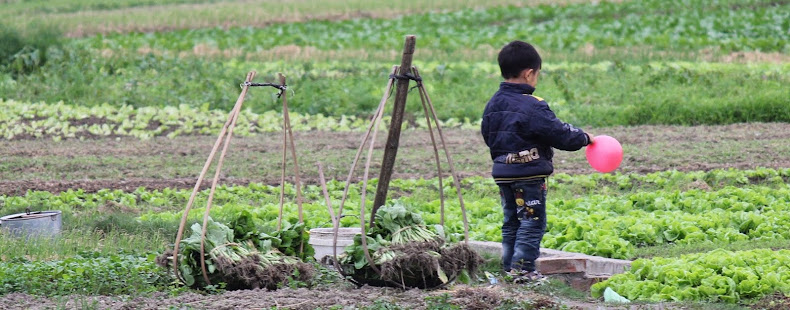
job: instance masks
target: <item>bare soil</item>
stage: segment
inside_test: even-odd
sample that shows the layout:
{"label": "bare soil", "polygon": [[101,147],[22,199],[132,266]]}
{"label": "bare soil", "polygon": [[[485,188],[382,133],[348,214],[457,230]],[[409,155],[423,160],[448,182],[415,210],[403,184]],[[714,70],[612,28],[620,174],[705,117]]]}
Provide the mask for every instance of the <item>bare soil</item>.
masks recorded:
{"label": "bare soil", "polygon": [[790,309],[790,297],[778,292],[770,296],[764,298],[759,301],[752,306],[753,309],[778,310]]}
{"label": "bare soil", "polygon": [[[429,307],[436,308],[440,305],[454,305],[463,309],[494,309],[498,307],[512,305],[514,309],[621,309],[604,305],[593,301],[564,300],[557,297],[538,294],[526,288],[507,285],[491,287],[473,287],[458,285],[451,289],[430,291],[414,289],[405,291],[394,289],[370,287],[354,288],[347,287],[335,288],[293,289],[287,288],[274,291],[254,290],[229,291],[221,294],[205,295],[190,292],[174,297],[159,293],[146,297],[110,296],[85,296],[75,295],[58,298],[50,298],[14,293],[0,297],[0,304],[11,307],[5,309],[97,308],[102,309],[304,309],[357,309],[365,307],[376,309],[425,309]],[[633,309],[649,309],[658,308],[649,305],[627,307]],[[400,308],[383,308],[384,305],[396,305]],[[673,307],[661,305],[661,309],[673,309]]]}
{"label": "bare soil", "polygon": [[[0,194],[19,195],[31,190],[58,192],[78,188],[91,192],[104,188],[131,191],[141,187],[152,189],[171,188],[192,188],[216,139],[212,136],[185,136],[171,139],[160,137],[145,141],[129,138],[70,140],[55,142],[48,140],[0,141]],[[625,155],[618,173],[646,173],[676,169],[680,171],[706,171],[715,169],[786,168],[790,167],[790,123],[755,123],[718,126],[649,126],[594,128],[588,130],[594,134],[606,134],[616,138],[623,144]],[[257,182],[275,185],[280,184],[282,137],[278,132],[250,137],[234,137],[220,176],[219,184],[242,185]],[[360,132],[295,132],[295,139],[302,180],[310,184],[318,184],[317,161],[324,165],[327,179],[345,180],[362,136]],[[475,130],[450,129],[445,131],[447,145],[453,157],[454,165],[460,177],[489,176],[490,156],[479,132]],[[419,130],[403,131],[393,178],[436,177],[435,161],[428,132]],[[583,151],[571,152],[557,151],[554,159],[555,173],[583,174],[594,173],[587,163]],[[371,178],[378,175],[385,134],[380,132],[371,166]],[[362,167],[357,167],[353,180],[362,178]],[[292,181],[293,171],[289,163],[286,181]],[[202,188],[208,187],[210,183],[203,181]],[[445,163],[443,170],[445,176],[448,170]],[[208,175],[213,176],[213,166]],[[364,156],[359,165],[364,165]]]}
{"label": "bare soil", "polygon": [[[160,309],[174,306],[178,308],[187,307],[194,309],[259,309],[266,308],[299,309],[324,309],[334,306],[358,308],[372,305],[376,303],[397,304],[406,309],[426,309],[425,297],[445,295],[460,295],[460,298],[452,298],[450,302],[467,303],[480,303],[475,300],[468,300],[467,295],[478,293],[494,296],[498,304],[504,298],[514,298],[517,293],[506,291],[502,289],[470,288],[453,291],[442,291],[402,290],[368,287],[356,288],[287,289],[273,291],[261,290],[247,290],[231,291],[216,295],[202,295],[189,292],[173,298],[163,294],[154,294],[150,297],[141,297],[129,299],[107,296],[70,296],[60,301],[17,293],[4,296],[0,301],[7,305],[16,305],[12,309],[40,309],[53,308],[60,305],[70,308],[93,304],[102,309]],[[545,297],[539,297],[542,303],[549,305],[557,305]],[[491,309],[490,308],[474,307],[478,309]]]}

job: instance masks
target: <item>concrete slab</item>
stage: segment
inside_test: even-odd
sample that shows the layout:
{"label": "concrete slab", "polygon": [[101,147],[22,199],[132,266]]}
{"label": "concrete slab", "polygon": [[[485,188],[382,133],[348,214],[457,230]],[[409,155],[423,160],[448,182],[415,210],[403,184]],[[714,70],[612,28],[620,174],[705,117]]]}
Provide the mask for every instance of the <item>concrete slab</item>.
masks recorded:
{"label": "concrete slab", "polygon": [[[541,256],[537,261],[538,269],[541,273],[549,275],[554,274],[567,274],[580,275],[586,279],[595,279],[586,282],[600,281],[613,275],[624,272],[630,267],[631,261],[593,256],[580,253],[567,252],[551,249],[541,248]],[[502,248],[501,243],[485,241],[470,241],[469,243],[472,248],[480,252],[490,254],[494,256],[501,256]]]}
{"label": "concrete slab", "polygon": [[[502,253],[502,246],[500,242],[482,241],[478,241],[470,240],[469,244],[471,248],[479,252],[501,257]],[[573,254],[583,255],[584,254],[573,253],[561,251],[553,249],[541,248],[540,251],[540,257],[546,257],[567,256]]]}
{"label": "concrete slab", "polygon": [[537,264],[538,269],[543,275],[574,273],[586,273],[588,259],[581,257],[572,256],[564,257],[559,256],[555,257],[550,257],[544,258],[542,257],[538,259]]}
{"label": "concrete slab", "polygon": [[501,257],[502,255],[502,247],[501,243],[486,241],[475,241],[471,240],[467,242],[471,248],[478,252],[482,254],[488,254],[492,256],[496,256]]}
{"label": "concrete slab", "polygon": [[591,276],[612,275],[622,273],[629,269],[631,265],[631,261],[627,260],[613,259],[609,258],[605,258],[594,256],[587,256],[588,258],[585,272],[587,276]]}

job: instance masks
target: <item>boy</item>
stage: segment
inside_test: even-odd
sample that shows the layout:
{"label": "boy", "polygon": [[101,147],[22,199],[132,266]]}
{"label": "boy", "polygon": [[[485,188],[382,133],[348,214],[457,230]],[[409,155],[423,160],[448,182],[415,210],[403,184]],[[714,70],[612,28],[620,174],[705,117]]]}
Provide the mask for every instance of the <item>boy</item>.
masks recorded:
{"label": "boy", "polygon": [[546,179],[553,171],[553,148],[569,151],[578,150],[594,141],[592,136],[558,119],[543,99],[533,95],[541,67],[541,58],[533,45],[520,41],[513,41],[502,48],[498,56],[498,60],[502,76],[505,80],[487,104],[482,118],[481,133],[490,151],[493,162],[492,175],[499,188],[504,216],[504,222],[502,227],[503,261],[504,271],[510,274],[516,282],[540,280],[544,277],[536,270],[535,261],[540,255],[540,244],[546,228]]}

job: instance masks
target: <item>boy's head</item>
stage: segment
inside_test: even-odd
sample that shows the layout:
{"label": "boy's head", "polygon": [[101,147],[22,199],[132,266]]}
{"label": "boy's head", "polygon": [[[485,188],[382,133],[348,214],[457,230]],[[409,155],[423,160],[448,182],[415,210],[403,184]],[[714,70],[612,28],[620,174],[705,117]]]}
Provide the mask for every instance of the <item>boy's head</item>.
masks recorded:
{"label": "boy's head", "polygon": [[540,56],[535,48],[531,44],[521,41],[516,40],[509,43],[502,48],[498,56],[498,60],[502,77],[509,82],[529,84],[534,87],[537,82],[537,79],[542,63]]}

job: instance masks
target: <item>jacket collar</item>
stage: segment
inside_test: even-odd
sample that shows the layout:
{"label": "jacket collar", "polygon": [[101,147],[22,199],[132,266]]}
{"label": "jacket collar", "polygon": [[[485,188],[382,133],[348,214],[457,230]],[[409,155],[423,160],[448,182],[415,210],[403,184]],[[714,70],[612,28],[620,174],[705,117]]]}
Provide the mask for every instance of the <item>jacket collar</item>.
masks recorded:
{"label": "jacket collar", "polygon": [[524,94],[532,94],[535,90],[535,88],[527,84],[510,83],[506,82],[501,82],[500,85],[500,91],[515,92],[515,93]]}

